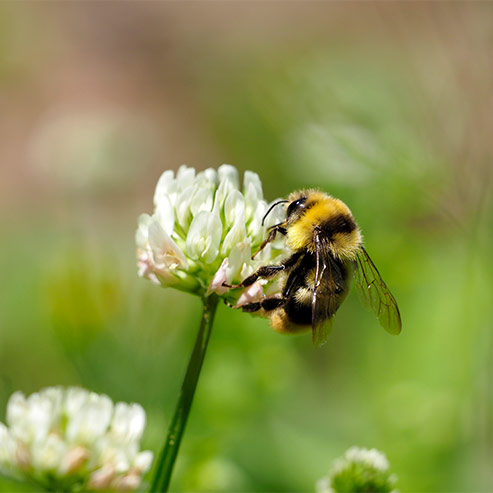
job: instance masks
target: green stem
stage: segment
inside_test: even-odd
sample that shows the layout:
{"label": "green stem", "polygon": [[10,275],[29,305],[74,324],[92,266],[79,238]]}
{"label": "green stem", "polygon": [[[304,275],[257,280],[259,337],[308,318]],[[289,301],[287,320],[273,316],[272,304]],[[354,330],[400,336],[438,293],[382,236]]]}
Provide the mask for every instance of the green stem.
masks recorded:
{"label": "green stem", "polygon": [[200,326],[192,353],[182,385],[180,394],[171,423],[170,423],[166,440],[155,469],[154,477],[151,485],[150,492],[155,493],[168,491],[170,481],[174,465],[185,428],[208,344],[212,328],[214,318],[219,298],[215,295],[203,298],[203,312]]}

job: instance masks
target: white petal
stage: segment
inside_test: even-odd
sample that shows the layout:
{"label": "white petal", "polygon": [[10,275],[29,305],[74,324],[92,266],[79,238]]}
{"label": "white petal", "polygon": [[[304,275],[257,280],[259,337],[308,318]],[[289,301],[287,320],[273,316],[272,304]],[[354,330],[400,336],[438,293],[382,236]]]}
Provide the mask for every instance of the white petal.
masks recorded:
{"label": "white petal", "polygon": [[[174,208],[170,201],[169,197],[163,196],[156,207],[155,213],[152,219],[157,219],[161,226],[168,235],[172,234],[175,221],[175,215]],[[143,219],[149,226],[150,221],[147,219]]]}
{"label": "white petal", "polygon": [[266,235],[266,228],[262,225],[262,221],[266,211],[267,211],[267,204],[263,200],[258,202],[254,211],[251,216],[249,221],[247,224],[247,233],[250,237],[253,245],[258,245],[262,242]]}
{"label": "white petal", "polygon": [[235,190],[239,190],[239,182],[238,171],[233,167],[229,165],[224,165],[219,168],[218,173],[220,180],[215,197],[214,209],[217,211],[222,212],[224,208],[224,202],[229,194]]}
{"label": "white petal", "polygon": [[191,185],[180,192],[176,205],[176,218],[181,227],[186,231],[188,228],[192,219],[192,214],[190,208],[190,204],[197,189],[196,185]]}
{"label": "white petal", "polygon": [[144,409],[139,404],[127,404],[122,402],[116,403],[114,416],[111,425],[111,433],[113,434],[119,439],[125,442],[140,440],[146,424],[146,417]]}
{"label": "white petal", "polygon": [[191,167],[185,166],[187,165],[182,165],[178,170],[176,178],[178,186],[178,191],[180,192],[194,184],[195,174],[195,169]]}
{"label": "white petal", "polygon": [[21,391],[16,391],[10,398],[8,402],[7,409],[7,422],[11,428],[15,427],[19,424],[23,424],[27,416],[29,407],[25,397]]}
{"label": "white petal", "polygon": [[88,399],[90,394],[87,390],[77,387],[71,387],[66,390],[64,406],[65,411],[69,419],[80,411],[80,409],[84,406]]}
{"label": "white petal", "polygon": [[160,274],[165,274],[164,270],[188,267],[185,255],[178,246],[164,230],[159,222],[155,221],[151,223],[149,230],[149,243],[152,253],[156,271]]}
{"label": "white petal", "polygon": [[242,194],[238,190],[234,190],[230,192],[225,201],[224,208],[224,214],[226,223],[225,226],[228,227],[232,226],[235,222],[240,221],[245,222],[245,200]]}
{"label": "white petal", "polygon": [[153,457],[153,451],[143,451],[138,453],[135,458],[131,467],[135,467],[140,473],[144,473],[148,471],[152,465]]}
{"label": "white petal", "polygon": [[207,169],[201,172],[214,189],[215,188],[216,188],[219,180],[218,175],[216,170],[212,168],[207,168]]}
{"label": "white petal", "polygon": [[12,466],[13,458],[14,446],[14,442],[8,431],[7,427],[2,423],[0,421],[0,470],[2,467],[8,467]]}
{"label": "white petal", "polygon": [[245,265],[248,265],[251,261],[251,248],[249,239],[245,238],[244,240],[237,243],[229,250],[229,264],[226,270],[227,279],[229,283],[238,282],[242,281],[246,276],[242,275]]}
{"label": "white petal", "polygon": [[192,199],[190,203],[190,209],[193,216],[197,215],[201,211],[211,212],[213,205],[213,193],[211,189],[205,188],[198,188],[195,192]]}
{"label": "white petal", "polygon": [[155,192],[153,201],[156,208],[160,201],[163,196],[167,196],[169,198],[173,197],[176,192],[177,185],[174,177],[174,173],[172,170],[168,170],[163,172],[158,181]]}
{"label": "white petal", "polygon": [[[237,245],[243,249],[247,247],[246,243],[247,237],[243,214],[242,216],[241,214],[237,219],[237,220],[224,239],[221,248],[221,252],[224,256],[228,256],[229,252]],[[248,255],[251,253],[249,251]],[[250,247],[250,244],[247,245]]]}
{"label": "white petal", "polygon": [[50,434],[46,439],[41,442],[34,444],[31,450],[33,467],[42,471],[53,471],[58,469],[66,452],[66,445],[58,435],[54,434]]}
{"label": "white petal", "polygon": [[258,202],[263,199],[263,194],[261,181],[258,174],[254,173],[250,171],[245,171],[244,178],[244,185],[243,190],[245,198],[246,210],[245,214],[247,219],[248,218],[252,217],[256,210]]}
{"label": "white petal", "polygon": [[195,216],[190,226],[186,241],[186,250],[191,259],[201,259],[207,263],[213,262],[216,258],[219,252],[219,247],[222,234],[222,223],[219,217],[213,212],[208,212],[202,211]]}
{"label": "white petal", "polygon": [[235,189],[239,189],[239,175],[238,170],[233,166],[228,164],[224,164],[218,168],[218,173],[220,185],[224,181],[228,181],[232,184]]}
{"label": "white petal", "polygon": [[73,415],[71,419],[67,422],[66,435],[68,440],[73,443],[84,444],[89,444],[97,438],[105,433],[109,425],[112,416],[113,408],[113,403],[107,396],[91,393],[89,397],[77,414]]}
{"label": "white petal", "polygon": [[47,436],[50,429],[53,417],[53,404],[49,397],[41,395],[38,393],[31,394],[23,403],[17,393],[11,397],[15,399],[12,403],[11,413],[8,412],[7,419],[10,425],[12,435],[22,440],[26,443],[30,443],[35,440],[40,440]]}

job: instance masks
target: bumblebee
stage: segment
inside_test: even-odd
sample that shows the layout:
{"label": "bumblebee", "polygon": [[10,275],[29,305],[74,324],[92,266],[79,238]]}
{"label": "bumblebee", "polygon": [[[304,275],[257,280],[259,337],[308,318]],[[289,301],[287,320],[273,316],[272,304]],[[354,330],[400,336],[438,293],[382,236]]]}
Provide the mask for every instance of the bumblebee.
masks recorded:
{"label": "bumblebee", "polygon": [[401,330],[401,318],[397,304],[364,247],[360,230],[349,208],[340,200],[317,190],[302,190],[291,194],[288,199],[274,203],[265,215],[263,221],[276,205],[284,203],[286,208],[286,217],[284,221],[269,228],[269,233],[254,257],[279,234],[285,236],[286,243],[292,254],[278,265],[263,266],[236,287],[248,287],[260,279],[269,280],[281,275],[281,293],[240,306],[244,312],[261,312],[270,318],[273,329],[282,333],[296,333],[312,329],[313,345],[319,346],[326,342],[336,312],[348,293],[353,273],[363,302],[374,312],[383,328],[391,334],[399,334]]}

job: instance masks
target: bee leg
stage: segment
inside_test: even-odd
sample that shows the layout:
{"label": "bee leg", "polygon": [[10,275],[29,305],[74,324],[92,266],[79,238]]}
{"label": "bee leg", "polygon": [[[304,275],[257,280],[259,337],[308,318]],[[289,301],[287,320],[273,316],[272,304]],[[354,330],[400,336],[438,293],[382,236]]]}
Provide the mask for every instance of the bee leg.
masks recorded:
{"label": "bee leg", "polygon": [[284,271],[286,267],[282,265],[277,265],[265,266],[261,267],[254,273],[249,276],[242,282],[240,286],[247,287],[251,285],[260,278],[269,279],[275,277],[279,272]]}
{"label": "bee leg", "polygon": [[269,227],[270,231],[268,237],[263,242],[260,246],[258,250],[253,254],[252,259],[253,260],[265,247],[268,244],[274,240],[278,232],[284,235],[288,234],[287,233],[287,230],[282,226],[286,223],[283,222],[276,225],[270,228]]}
{"label": "bee leg", "polygon": [[241,308],[243,312],[255,312],[260,310],[261,308],[261,303],[259,302],[250,302],[252,303],[247,303],[241,306],[240,308]]}
{"label": "bee leg", "polygon": [[294,266],[300,257],[301,253],[295,253],[278,265],[265,266],[261,267],[254,273],[247,277],[239,286],[243,287],[247,287],[253,284],[257,279],[261,278],[266,279],[270,279],[276,276],[280,272],[290,268]]}
{"label": "bee leg", "polygon": [[267,297],[265,298],[261,301],[261,305],[264,310],[269,311],[273,310],[285,304],[286,300],[284,297],[272,296],[271,297]]}
{"label": "bee leg", "polygon": [[240,307],[244,312],[255,312],[261,310],[259,309],[263,309],[266,311],[270,311],[281,306],[285,303],[285,299],[275,296],[271,296],[273,297],[268,297],[259,302],[254,302],[245,304]]}

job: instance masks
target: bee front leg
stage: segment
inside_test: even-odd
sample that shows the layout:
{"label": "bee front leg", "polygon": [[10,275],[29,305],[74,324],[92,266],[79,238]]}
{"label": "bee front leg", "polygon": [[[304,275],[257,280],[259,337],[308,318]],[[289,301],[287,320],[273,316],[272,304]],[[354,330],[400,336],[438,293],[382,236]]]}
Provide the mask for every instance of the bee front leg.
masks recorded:
{"label": "bee front leg", "polygon": [[294,266],[297,262],[300,257],[301,253],[295,253],[278,265],[263,266],[259,268],[256,272],[247,277],[239,286],[242,287],[247,287],[251,285],[260,278],[265,279],[272,279],[281,272]]}
{"label": "bee front leg", "polygon": [[253,254],[252,259],[253,261],[257,255],[271,242],[274,241],[275,237],[278,232],[286,236],[287,232],[287,231],[284,226],[286,222],[283,222],[269,228],[270,230],[268,237],[263,242],[260,246],[258,250]]}

